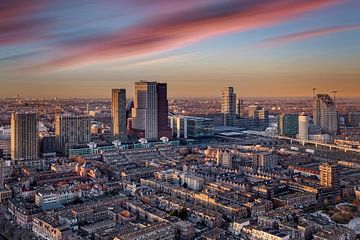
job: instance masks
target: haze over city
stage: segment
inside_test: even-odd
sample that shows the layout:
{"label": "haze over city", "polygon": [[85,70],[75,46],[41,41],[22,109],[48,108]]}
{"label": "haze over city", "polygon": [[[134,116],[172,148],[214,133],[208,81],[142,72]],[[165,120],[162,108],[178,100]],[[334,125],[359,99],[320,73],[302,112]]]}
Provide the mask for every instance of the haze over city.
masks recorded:
{"label": "haze over city", "polygon": [[360,44],[360,2],[356,0],[297,0],[263,1],[200,0],[172,1],[158,0],[154,1],[134,0],[81,1],[77,2],[36,0],[32,1],[4,0],[0,12],[0,97],[16,96],[51,97],[108,98],[108,89],[120,86],[130,90],[133,82],[141,79],[168,82],[170,97],[214,97],[225,83],[236,87],[240,96],[311,96],[311,90],[314,86],[325,93],[337,89],[339,97],[354,97],[359,95],[360,83]]}

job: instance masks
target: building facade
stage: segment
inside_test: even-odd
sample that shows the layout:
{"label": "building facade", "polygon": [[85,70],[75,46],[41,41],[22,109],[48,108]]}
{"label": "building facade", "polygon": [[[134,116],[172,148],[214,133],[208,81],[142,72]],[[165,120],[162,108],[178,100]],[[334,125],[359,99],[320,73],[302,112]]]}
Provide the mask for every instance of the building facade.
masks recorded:
{"label": "building facade", "polygon": [[294,137],[298,134],[299,128],[299,118],[297,114],[280,114],[278,117],[278,134],[281,136]]}
{"label": "building facade", "polygon": [[126,141],[127,137],[127,132],[126,101],[126,90],[124,89],[112,89],[112,133],[113,139],[119,140],[122,141]]}
{"label": "building facade", "polygon": [[238,118],[244,118],[244,104],[243,99],[239,99],[238,101],[237,108],[237,114]]}
{"label": "building facade", "polygon": [[77,145],[81,144],[85,144],[91,141],[91,131],[90,118],[87,116],[62,115],[57,115],[55,119],[55,131],[57,150],[62,153],[66,155],[68,154],[69,149]]}
{"label": "building facade", "polygon": [[326,163],[322,163],[319,167],[320,173],[320,185],[326,187],[337,189],[341,188],[340,187],[340,168],[338,165]]}
{"label": "building facade", "polygon": [[230,87],[224,87],[222,91],[221,104],[221,112],[223,113],[224,117],[224,126],[235,126],[236,124],[236,93],[234,92],[234,88],[229,86]]}
{"label": "building facade", "polygon": [[300,114],[298,118],[298,125],[299,123],[298,130],[298,139],[306,141],[307,139],[308,141],[308,134],[309,126],[308,128],[309,117],[307,115],[303,114]]}
{"label": "building facade", "polygon": [[37,122],[36,113],[13,113],[11,117],[11,157],[13,160],[18,159],[30,160],[34,160],[38,159],[38,139]]}
{"label": "building facade", "polygon": [[177,137],[178,138],[193,138],[210,137],[214,136],[214,124],[213,119],[209,118],[199,117],[187,116],[179,115],[169,116],[170,120],[170,126],[172,130],[173,135]]}
{"label": "building facade", "polygon": [[171,130],[168,123],[168,111],[167,88],[167,84],[154,82],[141,81],[135,83],[135,90],[134,107],[132,111],[132,128],[136,131],[143,132],[143,136],[147,139],[153,140],[158,139],[162,137],[166,137],[171,138]]}
{"label": "building facade", "polygon": [[249,127],[252,130],[257,130],[264,131],[269,125],[269,112],[263,107],[262,107],[255,105],[251,105],[248,107]]}
{"label": "building facade", "polygon": [[314,97],[313,104],[313,115],[314,125],[316,125],[320,126],[323,133],[326,133],[331,135],[335,135],[337,131],[338,125],[338,117],[334,100],[328,95],[326,94],[318,94]]}

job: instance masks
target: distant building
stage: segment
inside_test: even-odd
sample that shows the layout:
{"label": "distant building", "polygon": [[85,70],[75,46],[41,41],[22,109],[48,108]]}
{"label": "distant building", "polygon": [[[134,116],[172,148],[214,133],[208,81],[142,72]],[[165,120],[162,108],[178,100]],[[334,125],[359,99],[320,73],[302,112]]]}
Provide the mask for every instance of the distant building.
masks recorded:
{"label": "distant building", "polygon": [[115,237],[114,240],[145,240],[143,239],[152,240],[156,240],[160,239],[165,240],[174,240],[175,238],[175,228],[169,223],[163,222],[161,223],[157,223],[150,226],[145,227],[141,228],[136,231],[130,233]]}
{"label": "distant building", "polygon": [[331,135],[335,135],[337,131],[338,125],[338,117],[334,100],[328,95],[326,94],[318,94],[314,97],[313,104],[313,116],[314,124],[320,126],[323,133],[327,133]]}
{"label": "distant building", "polygon": [[309,134],[308,137],[309,140],[312,141],[322,143],[331,143],[331,136],[328,134]]}
{"label": "distant building", "polygon": [[280,114],[278,117],[278,134],[281,136],[294,137],[298,134],[299,130],[299,116],[296,114]]}
{"label": "distant building", "polygon": [[240,119],[244,118],[244,104],[243,99],[239,99],[238,101],[237,108],[237,114],[238,118],[242,118]]}
{"label": "distant building", "polygon": [[320,185],[326,187],[337,189],[341,188],[340,187],[340,167],[337,165],[335,164],[323,163],[319,165],[320,173]]}
{"label": "distant building", "polygon": [[127,121],[126,114],[127,116],[126,107],[126,90],[124,89],[112,89],[112,133],[113,139],[114,139],[122,141],[126,141],[127,137]]}
{"label": "distant building", "polygon": [[347,120],[348,126],[353,127],[360,127],[360,112],[349,112],[347,116]]}
{"label": "distant building", "polygon": [[33,160],[38,159],[38,141],[37,122],[36,113],[12,113],[11,122],[11,157],[13,160],[18,159]]}
{"label": "distant building", "polygon": [[91,141],[91,133],[90,118],[87,116],[62,115],[61,115],[57,115],[55,119],[55,131],[57,150],[62,153],[66,155],[68,154],[69,149],[77,145],[87,143]]}
{"label": "distant building", "polygon": [[[134,107],[132,111],[132,128],[138,132],[143,133],[142,137],[152,140],[160,139],[162,137],[166,137],[171,138],[171,130],[168,124],[168,111],[167,88],[167,84],[154,82],[141,81],[135,83],[135,90]],[[139,138],[141,135],[138,135]]]}
{"label": "distant building", "polygon": [[309,119],[307,115],[306,115],[303,114],[298,116],[298,125],[299,123],[298,130],[298,139],[306,141],[307,139],[308,141],[308,123]]}
{"label": "distant building", "polygon": [[181,174],[181,182],[184,187],[185,184],[187,188],[198,191],[202,190],[203,187],[205,182],[204,178],[192,175],[187,174],[183,174],[182,176]]}
{"label": "distant building", "polygon": [[199,117],[187,116],[179,115],[169,116],[170,122],[170,126],[172,130],[174,136],[178,138],[193,138],[210,137],[214,136],[214,124],[213,119],[209,118]]}
{"label": "distant building", "polygon": [[269,128],[269,112],[262,107],[255,105],[251,105],[248,107],[249,127],[252,130],[257,130],[264,131],[268,126]]}
{"label": "distant building", "polygon": [[221,166],[227,168],[232,169],[233,165],[233,155],[231,151],[229,150],[218,149],[216,153],[216,160],[217,166]]}
{"label": "distant building", "polygon": [[236,93],[234,92],[234,88],[229,86],[230,87],[224,87],[222,91],[221,104],[221,112],[223,113],[224,117],[224,126],[235,126],[236,124]]}

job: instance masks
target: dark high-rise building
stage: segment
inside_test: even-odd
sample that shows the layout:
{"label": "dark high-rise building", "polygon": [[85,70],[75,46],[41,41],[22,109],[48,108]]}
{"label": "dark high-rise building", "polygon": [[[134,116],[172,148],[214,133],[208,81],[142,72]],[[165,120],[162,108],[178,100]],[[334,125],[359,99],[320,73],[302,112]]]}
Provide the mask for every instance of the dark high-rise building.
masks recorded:
{"label": "dark high-rise building", "polygon": [[112,89],[112,133],[113,139],[116,139],[122,141],[126,141],[127,137],[127,128],[126,107],[126,90],[124,89]]}
{"label": "dark high-rise building", "polygon": [[171,138],[171,130],[168,123],[168,112],[167,89],[167,84],[154,82],[141,81],[135,83],[135,88],[134,107],[132,113],[132,127],[135,133],[143,132],[143,137],[150,139],[158,139],[162,137],[166,137]]}
{"label": "dark high-rise building", "polygon": [[168,109],[167,88],[167,84],[165,83],[157,83],[158,101],[158,138],[165,137],[172,138],[171,129],[169,126],[168,117]]}
{"label": "dark high-rise building", "polygon": [[235,126],[236,124],[236,93],[234,92],[234,88],[229,86],[230,87],[224,87],[222,91],[221,104],[221,112],[223,113],[224,117],[224,126]]}
{"label": "dark high-rise building", "polygon": [[41,155],[43,158],[54,157],[56,156],[56,139],[55,135],[42,135],[44,136],[40,136],[40,151]]}
{"label": "dark high-rise building", "polygon": [[11,119],[11,157],[13,160],[18,159],[33,160],[38,159],[38,140],[37,121],[35,113],[13,113]]}
{"label": "dark high-rise building", "polygon": [[296,114],[280,114],[278,117],[278,134],[281,136],[294,137],[298,134],[299,130],[299,116]]}
{"label": "dark high-rise building", "polygon": [[238,101],[237,108],[237,112],[238,118],[244,118],[244,106],[243,99],[239,99]]}

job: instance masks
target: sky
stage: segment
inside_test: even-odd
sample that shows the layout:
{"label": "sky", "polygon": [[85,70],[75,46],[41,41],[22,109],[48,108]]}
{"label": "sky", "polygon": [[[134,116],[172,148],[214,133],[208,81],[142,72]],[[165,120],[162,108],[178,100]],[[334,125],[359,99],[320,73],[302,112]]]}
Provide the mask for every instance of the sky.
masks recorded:
{"label": "sky", "polygon": [[111,88],[126,88],[129,98],[133,93],[133,82],[141,80],[168,82],[168,97],[220,97],[221,87],[229,85],[234,86],[238,97],[261,96],[310,96],[314,87],[320,92],[338,91],[340,97],[360,97],[360,0],[354,0],[140,0],[30,0],[0,0],[0,97],[11,97],[17,95],[29,97],[94,98],[110,98]]}

